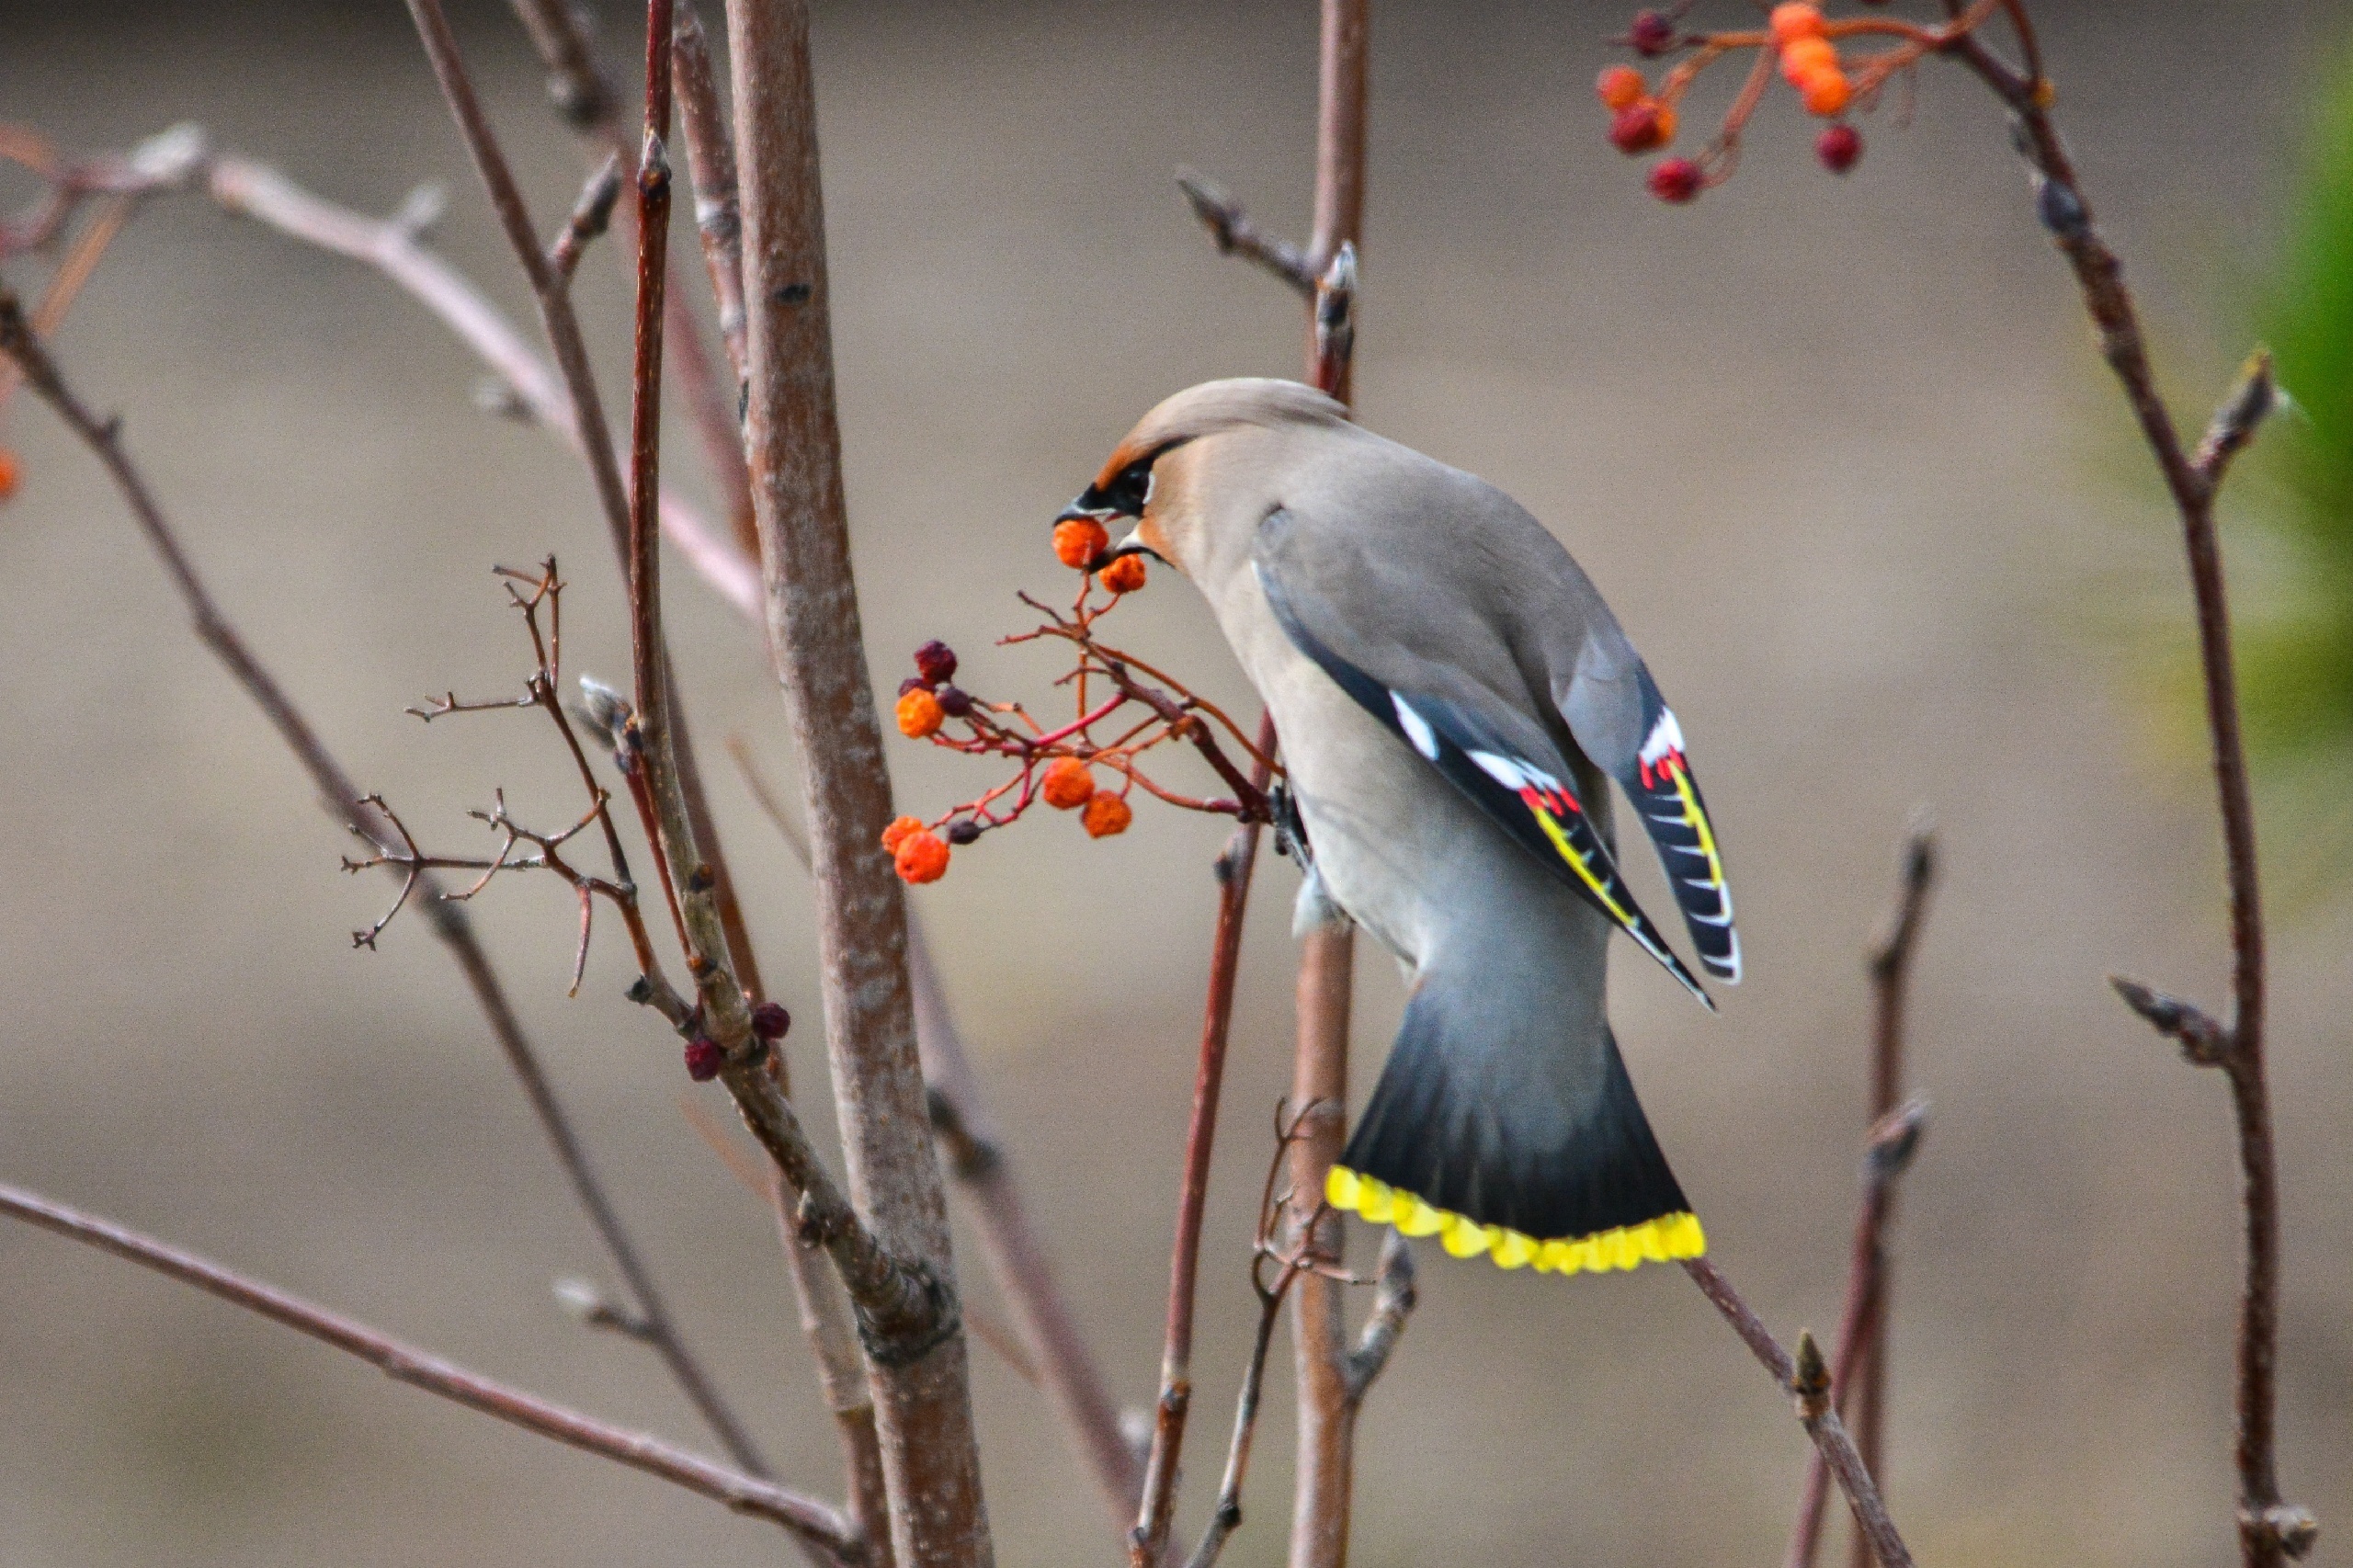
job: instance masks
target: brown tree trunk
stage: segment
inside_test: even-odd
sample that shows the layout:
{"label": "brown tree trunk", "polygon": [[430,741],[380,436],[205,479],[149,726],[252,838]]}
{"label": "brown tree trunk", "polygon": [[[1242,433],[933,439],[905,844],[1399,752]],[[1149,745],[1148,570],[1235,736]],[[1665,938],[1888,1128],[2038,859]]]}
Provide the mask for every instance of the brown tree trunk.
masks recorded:
{"label": "brown tree trunk", "polygon": [[[832,363],[823,214],[805,0],[731,0],[727,6],[743,215],[749,381],[746,431],[773,663],[786,695],[803,787],[818,909],[823,1003],[850,1191],[858,1213],[892,1254],[928,1270],[952,1302],[954,1283],[941,1176],[930,1138],[916,1046],[902,889],[877,845],[892,810],[851,572]],[[896,1560],[904,1568],[990,1564],[992,1557],[969,1394],[965,1342],[952,1312],[938,1343],[870,1342],[867,1346]]]}

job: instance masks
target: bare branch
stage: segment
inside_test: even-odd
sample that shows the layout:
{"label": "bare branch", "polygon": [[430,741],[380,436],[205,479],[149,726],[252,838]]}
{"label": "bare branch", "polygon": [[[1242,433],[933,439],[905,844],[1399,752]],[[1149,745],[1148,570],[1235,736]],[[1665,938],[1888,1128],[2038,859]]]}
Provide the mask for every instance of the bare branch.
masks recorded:
{"label": "bare branch", "polygon": [[[1032,1222],[1020,1185],[993,1128],[918,914],[908,910],[909,967],[929,1119],[951,1174],[966,1196],[993,1278],[1017,1320],[1032,1376],[1054,1404],[1076,1452],[1088,1465],[1099,1493],[1122,1526],[1132,1517],[1142,1485],[1140,1460],[1124,1436],[1104,1374]],[[807,842],[738,735],[728,745],[749,792],[805,870],[811,867]],[[967,1311],[976,1333],[982,1324]]]}
{"label": "bare branch", "polygon": [[358,1322],[153,1238],[17,1187],[0,1184],[0,1212],[164,1274],[365,1360],[392,1378],[582,1450],[612,1460],[723,1504],[732,1510],[778,1523],[845,1565],[865,1562],[865,1545],[837,1509],[756,1476],[735,1472],[641,1433],[613,1426],[483,1376]]}
{"label": "bare branch", "polygon": [[[100,420],[76,397],[31,329],[14,294],[0,286],[0,350],[108,471],[192,616],[197,634],[270,722],[312,780],[328,814],[373,843],[395,819],[369,806],[348,776],[271,674],[260,664],[203,585],[177,536],[122,446],[117,421]],[[585,1213],[649,1324],[659,1331],[654,1343],[671,1374],[741,1467],[759,1475],[767,1472],[758,1450],[688,1346],[540,1061],[516,1017],[501,982],[460,907],[438,897],[438,885],[428,875],[412,879],[426,889],[435,933],[456,961]]]}
{"label": "bare branch", "polygon": [[[962,1338],[955,1327],[953,1269],[941,1177],[927,1127],[908,971],[904,892],[878,843],[893,814],[851,566],[833,368],[822,189],[806,0],[728,0],[729,48],[743,214],[747,342],[746,441],[763,570],[769,644],[792,726],[813,846],[824,1016],[846,1163],[860,1216],[935,1293],[933,1316],[867,1339],[897,1562],[904,1568],[988,1562],[991,1551]],[[858,1280],[848,1279],[852,1297],[868,1312]]]}
{"label": "bare branch", "polygon": [[1393,1229],[1384,1238],[1380,1260],[1375,1302],[1348,1360],[1348,1384],[1351,1402],[1360,1404],[1372,1384],[1385,1369],[1419,1298],[1412,1248]]}
{"label": "bare branch", "polygon": [[[1927,1102],[1915,1099],[1881,1120],[1868,1137],[1863,1165],[1863,1192],[1852,1249],[1847,1290],[1836,1341],[1836,1361],[1831,1376],[1834,1401],[1843,1415],[1848,1410],[1870,1352],[1884,1342],[1888,1260],[1886,1236],[1893,1221],[1894,1188],[1915,1153],[1927,1123]],[[1787,1561],[1790,1568],[1812,1568],[1817,1554],[1828,1482],[1827,1465],[1819,1450],[1807,1457],[1798,1516]]]}
{"label": "bare branch", "polygon": [[[2251,360],[2196,455],[2185,451],[2180,432],[2161,398],[2122,264],[2099,235],[2073,164],[2048,110],[2055,97],[2042,78],[2030,28],[2019,0],[2003,0],[2028,62],[2023,74],[1997,59],[1974,35],[1958,39],[1949,51],[1983,79],[2012,113],[2013,140],[2034,185],[2039,217],[2075,273],[2083,302],[2177,509],[2196,612],[2204,699],[2227,870],[2232,1001],[2226,1059],[2241,1167],[2245,1258],[2236,1351],[2236,1441],[2242,1561],[2246,1568],[2278,1568],[2298,1533],[2273,1526],[2282,1509],[2276,1462],[2276,1381],[2280,1256],[2277,1165],[2266,1062],[2268,982],[2256,828],[2234,665],[2223,561],[2214,517],[2215,494],[2230,457],[2252,434],[2274,400],[2269,365],[2260,354]],[[2210,1050],[2218,1035],[2200,1028],[2199,1051]]]}
{"label": "bare branch", "polygon": [[559,278],[569,283],[588,244],[607,231],[621,188],[621,163],[617,155],[608,158],[588,177],[564,228],[548,252],[551,266]]}
{"label": "bare branch", "polygon": [[[1174,1510],[1180,1454],[1192,1391],[1190,1367],[1200,1241],[1220,1096],[1239,968],[1244,919],[1260,838],[1260,824],[1245,819],[1216,864],[1221,887],[1172,1257],[1165,1334],[1155,1421],[1145,1465],[1135,1526],[1129,1536],[1131,1568],[1156,1568],[1165,1547]],[[1267,760],[1275,749],[1271,717],[1262,718],[1252,781],[1262,793],[1272,779]]]}
{"label": "bare branch", "polygon": [[1191,170],[1179,171],[1176,180],[1199,220],[1207,227],[1221,254],[1240,256],[1257,264],[1312,301],[1316,284],[1316,271],[1304,253],[1290,243],[1263,232],[1250,220],[1238,200],[1221,185]]}
{"label": "bare branch", "polygon": [[1910,1568],[1912,1560],[1829,1397],[1828,1375],[1809,1334],[1801,1337],[1801,1350],[1811,1355],[1802,1364],[1782,1347],[1711,1259],[1696,1257],[1684,1260],[1682,1267],[1748,1347],[1779,1387],[1797,1399],[1799,1417],[1844,1493],[1881,1568]]}

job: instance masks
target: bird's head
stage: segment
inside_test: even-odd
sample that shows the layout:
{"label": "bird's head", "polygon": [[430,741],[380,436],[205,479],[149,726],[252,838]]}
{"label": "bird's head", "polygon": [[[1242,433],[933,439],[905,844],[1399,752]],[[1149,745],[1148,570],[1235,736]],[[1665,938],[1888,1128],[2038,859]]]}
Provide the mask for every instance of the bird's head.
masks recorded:
{"label": "bird's head", "polygon": [[1094,481],[1054,519],[1057,524],[1082,517],[1101,523],[1112,542],[1090,566],[1097,570],[1125,555],[1147,553],[1199,578],[1198,563],[1229,517],[1254,527],[1264,512],[1253,513],[1250,503],[1273,469],[1271,450],[1242,437],[1256,433],[1347,425],[1342,405],[1302,383],[1271,379],[1236,379],[1202,383],[1174,395],[1153,409],[1117,445]]}

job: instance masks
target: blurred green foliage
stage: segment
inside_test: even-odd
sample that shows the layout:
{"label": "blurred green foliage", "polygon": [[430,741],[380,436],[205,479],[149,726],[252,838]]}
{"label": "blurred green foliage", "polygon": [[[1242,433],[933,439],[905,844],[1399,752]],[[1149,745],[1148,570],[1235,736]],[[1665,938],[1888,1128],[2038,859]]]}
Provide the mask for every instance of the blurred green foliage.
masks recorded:
{"label": "blurred green foliage", "polygon": [[2346,51],[2321,79],[2305,150],[2293,185],[2274,271],[2256,297],[2254,335],[2275,353],[2279,381],[2294,403],[2272,419],[2234,477],[2224,505],[2234,522],[2233,567],[2241,688],[2250,746],[2273,807],[2306,828],[2328,825],[2353,836],[2353,51]]}

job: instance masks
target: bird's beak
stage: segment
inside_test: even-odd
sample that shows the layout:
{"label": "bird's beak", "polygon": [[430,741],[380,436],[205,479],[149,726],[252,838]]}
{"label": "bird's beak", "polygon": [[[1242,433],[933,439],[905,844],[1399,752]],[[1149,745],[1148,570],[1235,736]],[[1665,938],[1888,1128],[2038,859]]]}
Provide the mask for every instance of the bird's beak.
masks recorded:
{"label": "bird's beak", "polygon": [[[1072,520],[1090,519],[1102,524],[1108,528],[1121,522],[1139,523],[1140,519],[1101,501],[1091,488],[1053,518],[1055,524]],[[1168,565],[1165,559],[1140,540],[1136,531],[1131,530],[1125,538],[1113,544],[1088,564],[1087,571],[1098,571],[1114,561],[1129,555],[1142,554]]]}

